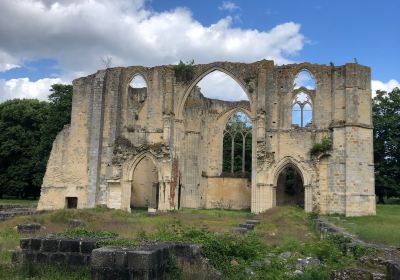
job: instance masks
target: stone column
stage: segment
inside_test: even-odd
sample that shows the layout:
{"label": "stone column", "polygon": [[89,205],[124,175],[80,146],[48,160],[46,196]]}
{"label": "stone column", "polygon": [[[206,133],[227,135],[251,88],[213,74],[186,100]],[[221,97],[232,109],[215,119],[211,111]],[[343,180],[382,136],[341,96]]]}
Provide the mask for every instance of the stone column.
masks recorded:
{"label": "stone column", "polygon": [[89,142],[89,165],[88,176],[87,197],[86,208],[94,208],[96,204],[96,195],[98,190],[101,152],[103,121],[104,108],[103,107],[104,83],[106,74],[106,70],[101,70],[96,73],[96,75],[93,86],[92,102],[89,104],[89,108],[93,108],[90,113],[89,134],[90,139]]}
{"label": "stone column", "polygon": [[306,185],[304,186],[305,196],[304,200],[305,206],[304,204],[305,210],[305,212],[312,212],[312,185]]}

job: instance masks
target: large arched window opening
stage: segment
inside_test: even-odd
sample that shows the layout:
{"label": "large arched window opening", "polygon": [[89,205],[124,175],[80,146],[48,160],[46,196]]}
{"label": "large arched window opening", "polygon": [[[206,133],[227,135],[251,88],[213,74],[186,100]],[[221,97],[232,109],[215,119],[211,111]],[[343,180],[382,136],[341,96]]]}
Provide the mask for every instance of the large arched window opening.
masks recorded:
{"label": "large arched window opening", "polygon": [[250,177],[251,171],[252,138],[252,124],[250,119],[245,113],[238,111],[229,118],[226,124],[223,136],[223,174],[246,177]]}
{"label": "large arched window opening", "polygon": [[312,123],[313,116],[312,111],[312,103],[311,99],[309,95],[303,92],[299,92],[301,93],[296,94],[293,100],[292,105],[292,126],[306,127]]}
{"label": "large arched window opening", "polygon": [[283,169],[278,176],[276,192],[276,206],[291,205],[297,205],[304,208],[304,202],[305,198],[304,187],[302,178],[297,169],[290,165],[289,165]]}

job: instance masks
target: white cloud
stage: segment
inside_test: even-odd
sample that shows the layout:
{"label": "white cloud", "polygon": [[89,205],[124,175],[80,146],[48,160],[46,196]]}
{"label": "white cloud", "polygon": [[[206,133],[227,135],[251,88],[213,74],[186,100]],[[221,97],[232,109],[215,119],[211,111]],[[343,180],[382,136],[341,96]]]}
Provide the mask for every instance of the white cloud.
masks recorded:
{"label": "white cloud", "polygon": [[214,71],[206,76],[197,84],[201,89],[201,91],[205,97],[210,98],[229,101],[248,100],[248,98],[246,94],[238,83],[226,74],[220,71]]}
{"label": "white cloud", "polygon": [[[180,60],[186,61],[194,59],[196,63],[205,63],[221,60],[251,62],[263,59],[274,59],[277,64],[289,63],[291,55],[295,55],[304,47],[305,39],[300,32],[300,25],[292,22],[283,23],[270,30],[243,29],[232,27],[232,17],[223,18],[213,24],[206,26],[195,20],[188,9],[182,8],[161,12],[156,12],[146,7],[145,2],[140,0],[73,0],[69,1],[35,0],[26,0],[10,1],[0,0],[0,71],[14,67],[30,59],[51,58],[57,60],[63,73],[62,79],[68,81],[83,75],[95,72],[98,68],[104,68],[100,57],[112,57],[112,66],[142,65],[149,66],[176,63]],[[0,86],[0,95],[5,95],[5,89]]]}
{"label": "white cloud", "polygon": [[387,82],[386,83],[378,80],[372,80],[371,83],[372,95],[375,96],[377,90],[381,90],[383,91],[390,92],[396,87],[400,88],[400,84],[397,80],[393,79],[392,79]]}
{"label": "white cloud", "polygon": [[19,98],[36,98],[40,100],[46,100],[48,96],[50,88],[52,84],[61,83],[66,83],[59,78],[48,78],[40,79],[36,81],[30,81],[29,78],[17,78],[19,79],[1,80],[0,78],[0,102],[4,101],[8,99]]}
{"label": "white cloud", "polygon": [[234,3],[230,1],[223,1],[221,6],[218,8],[221,10],[226,10],[230,12],[232,12],[236,10],[240,9],[240,7]]}

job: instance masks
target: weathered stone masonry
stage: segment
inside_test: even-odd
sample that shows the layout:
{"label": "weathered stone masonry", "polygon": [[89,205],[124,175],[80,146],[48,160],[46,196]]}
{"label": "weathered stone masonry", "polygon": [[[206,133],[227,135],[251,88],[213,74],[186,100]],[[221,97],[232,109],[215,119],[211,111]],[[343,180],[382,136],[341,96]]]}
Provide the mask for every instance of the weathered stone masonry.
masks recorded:
{"label": "weathered stone masonry", "polygon": [[[148,187],[158,191],[147,194],[158,197],[148,203],[161,210],[171,210],[179,207],[204,208],[226,207],[235,208],[251,208],[252,212],[259,213],[276,205],[276,190],[279,173],[288,165],[293,166],[301,175],[305,191],[305,210],[326,213],[341,213],[350,216],[375,214],[371,104],[370,68],[352,63],[341,66],[316,65],[307,63],[276,66],[273,61],[262,60],[251,64],[224,62],[195,65],[192,79],[181,81],[175,77],[174,66],[112,68],[99,71],[92,75],[74,80],[73,108],[70,126],[66,126],[58,135],[54,142],[43,183],[38,209],[56,209],[66,207],[69,196],[78,198],[77,208],[89,208],[98,205],[105,205],[111,208],[130,210],[132,190],[138,176],[149,176],[135,172],[144,157],[152,163],[152,174],[156,174],[157,183]],[[239,109],[248,114],[252,122],[252,167],[251,182],[246,179],[221,177],[222,167],[222,133],[228,118]],[[231,102],[208,99],[202,96],[196,84],[208,74],[216,70],[224,72],[235,80],[247,94],[249,101]],[[293,80],[300,70],[308,70],[316,80],[316,90],[302,89],[311,96],[313,107],[312,124],[303,128],[293,127],[291,123],[292,100],[298,91],[293,86]],[[333,151],[318,157],[310,157],[310,148],[326,136],[333,141]],[[147,81],[147,89],[133,89],[128,86],[134,75],[141,75]]]}

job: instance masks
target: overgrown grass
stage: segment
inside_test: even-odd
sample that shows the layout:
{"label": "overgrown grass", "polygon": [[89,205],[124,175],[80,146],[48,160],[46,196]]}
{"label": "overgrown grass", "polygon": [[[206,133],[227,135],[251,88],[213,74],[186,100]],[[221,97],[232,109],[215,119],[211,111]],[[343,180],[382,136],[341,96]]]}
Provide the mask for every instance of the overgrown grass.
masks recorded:
{"label": "overgrown grass", "polygon": [[[287,240],[278,245],[267,245],[263,240],[263,236],[256,232],[253,232],[245,236],[241,235],[237,236],[227,233],[213,233],[206,230],[186,226],[179,223],[175,223],[161,228],[155,232],[147,236],[147,239],[185,242],[194,243],[202,245],[202,252],[210,261],[213,266],[222,273],[224,279],[248,279],[251,274],[251,279],[327,279],[331,270],[354,265],[357,258],[370,253],[368,250],[359,250],[349,251],[346,246],[349,241],[340,237],[331,237],[324,240],[312,240],[304,242],[297,240]],[[317,268],[310,267],[301,277],[294,273],[297,258],[316,257],[321,261],[322,265]],[[261,262],[265,265],[256,265]]]}
{"label": "overgrown grass", "polygon": [[400,205],[377,205],[377,216],[351,217],[347,217],[335,215],[326,216],[328,220],[337,225],[342,227],[355,234],[365,241],[400,247]]}
{"label": "overgrown grass", "polygon": [[[72,237],[115,237],[117,232],[120,238],[113,240],[99,241],[98,246],[116,245],[121,246],[133,246],[144,240],[158,240],[194,243],[202,245],[203,253],[217,269],[221,271],[224,279],[262,279],[328,279],[329,271],[333,269],[354,265],[356,258],[369,252],[362,250],[349,251],[341,244],[347,241],[336,238],[329,238],[325,240],[319,240],[311,228],[308,215],[300,207],[277,207],[257,216],[261,221],[254,231],[244,236],[235,236],[230,233],[233,226],[256,216],[246,211],[226,210],[202,210],[186,209],[165,213],[150,218],[144,210],[133,210],[133,213],[99,208],[87,210],[61,210],[43,213],[29,217],[17,217],[0,224],[0,248],[4,255],[0,255],[2,266],[0,270],[0,276],[10,274],[9,279],[68,279],[88,279],[87,271],[78,271],[68,274],[70,278],[62,278],[67,274],[62,267],[52,267],[32,268],[29,272],[25,268],[11,267],[7,250],[17,247],[20,236],[14,229],[15,225],[22,222],[31,221],[39,222],[45,227],[40,234],[53,233],[57,232]],[[306,257],[318,257],[323,264],[317,268],[310,267],[300,276],[294,274],[296,259]],[[68,229],[68,219],[82,219],[86,224],[84,228]],[[176,275],[175,279],[179,279],[179,271],[172,265],[172,269]]]}
{"label": "overgrown grass", "polygon": [[36,280],[75,280],[90,279],[90,267],[69,267],[57,265],[52,265],[50,266],[46,265],[24,266],[16,266],[8,264],[0,264],[0,279],[17,280],[33,279]]}

